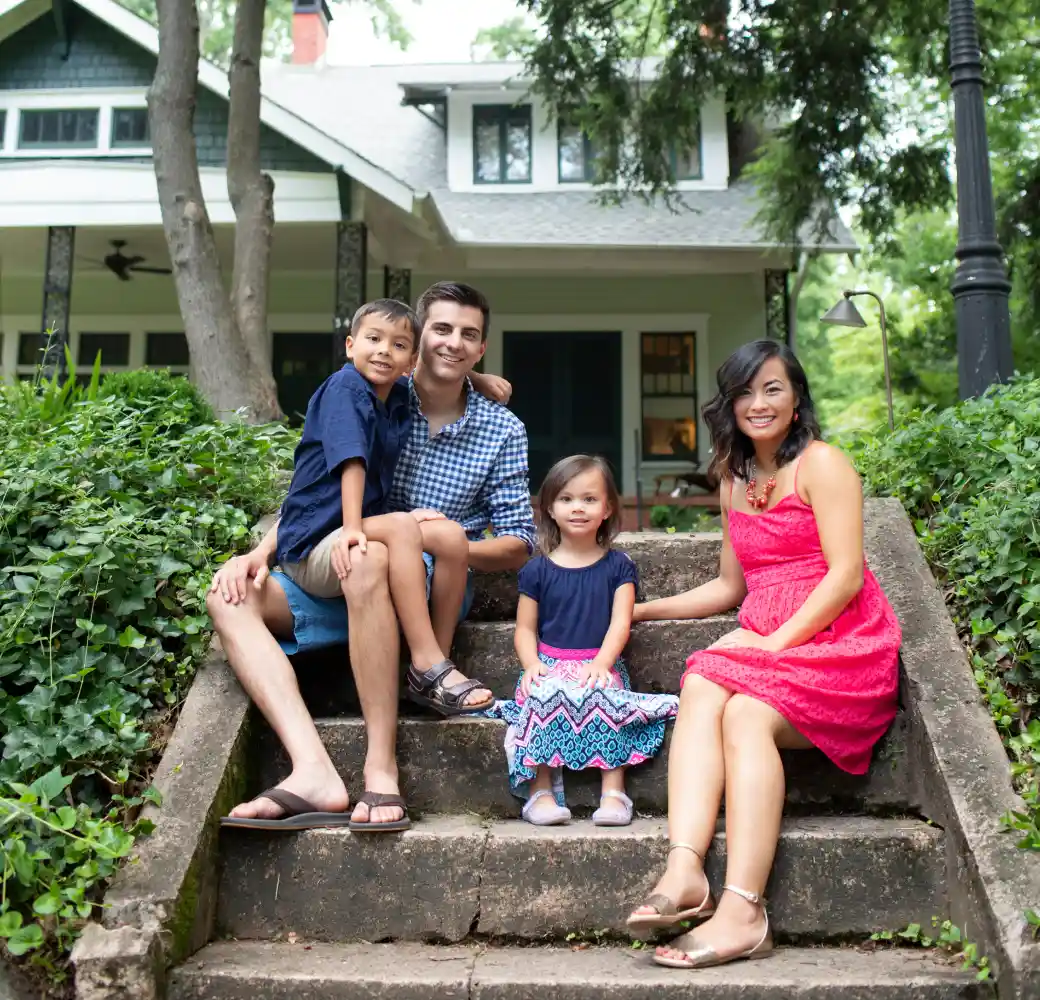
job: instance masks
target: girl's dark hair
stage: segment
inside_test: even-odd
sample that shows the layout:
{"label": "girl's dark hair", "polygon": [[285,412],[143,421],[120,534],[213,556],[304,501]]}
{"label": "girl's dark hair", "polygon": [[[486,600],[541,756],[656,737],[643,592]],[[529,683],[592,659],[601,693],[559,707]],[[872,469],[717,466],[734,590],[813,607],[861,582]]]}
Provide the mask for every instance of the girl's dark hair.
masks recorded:
{"label": "girl's dark hair", "polygon": [[702,412],[710,433],[714,454],[709,473],[721,478],[749,480],[755,452],[751,440],[738,428],[734,413],[734,402],[750,384],[763,364],[771,358],[781,358],[796,397],[795,416],[787,435],[776,453],[777,466],[781,467],[796,458],[808,444],[822,437],[805,372],[792,350],[785,344],[772,340],[758,340],[741,346],[719,367],[717,374],[718,394],[703,407]]}
{"label": "girl's dark hair", "polygon": [[599,471],[604,482],[610,513],[597,531],[597,543],[603,546],[609,545],[619,532],[621,523],[620,496],[609,464],[602,457],[579,454],[560,460],[548,472],[539,491],[537,502],[539,516],[538,533],[538,546],[543,555],[548,555],[561,543],[561,534],[558,526],[551,516],[550,509],[568,482],[577,476],[594,469]]}

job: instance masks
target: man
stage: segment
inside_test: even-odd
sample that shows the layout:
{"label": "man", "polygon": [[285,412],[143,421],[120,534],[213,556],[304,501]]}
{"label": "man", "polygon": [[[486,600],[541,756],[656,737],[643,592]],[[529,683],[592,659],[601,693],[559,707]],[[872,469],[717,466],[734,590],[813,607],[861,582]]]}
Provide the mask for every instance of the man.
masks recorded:
{"label": "man", "polygon": [[[399,672],[398,626],[388,590],[386,546],[369,542],[365,555],[355,555],[343,586],[347,615],[341,602],[311,598],[282,574],[268,574],[277,542],[277,525],[252,553],[229,560],[216,574],[206,603],[232,669],[284,745],[293,767],[272,798],[264,795],[235,807],[229,816],[267,828],[300,829],[346,812],[350,800],[308,713],[286,654],[347,640],[367,736],[364,782],[367,802],[359,801],[351,816],[351,828],[400,829],[408,816],[399,795],[396,743]],[[535,541],[528,478],[526,433],[522,423],[509,411],[474,391],[468,377],[486,349],[489,306],[483,295],[468,285],[444,282],[431,286],[419,299],[417,310],[422,328],[419,357],[411,386],[412,427],[396,471],[390,499],[391,510],[434,510],[461,524],[468,535],[471,568],[483,571],[516,570],[526,561]],[[479,688],[470,693],[473,703],[486,702],[487,693]],[[465,679],[455,670],[443,679],[448,686]],[[467,594],[462,617],[467,613],[472,596]]]}

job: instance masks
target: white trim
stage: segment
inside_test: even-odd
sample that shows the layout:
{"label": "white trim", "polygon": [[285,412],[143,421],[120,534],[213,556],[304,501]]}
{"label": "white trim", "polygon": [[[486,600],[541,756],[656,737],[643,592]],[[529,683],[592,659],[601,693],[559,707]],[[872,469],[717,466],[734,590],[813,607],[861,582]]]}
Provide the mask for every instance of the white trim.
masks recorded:
{"label": "white trim", "polygon": [[[83,226],[129,226],[162,224],[155,173],[151,163],[132,163],[116,160],[83,162],[76,160],[34,160],[31,164],[12,158],[0,162],[0,226],[14,227]],[[341,216],[335,175],[275,170],[269,172],[275,184],[274,205],[278,222],[338,222]],[[209,216],[214,224],[234,223],[235,215],[228,196],[226,174],[222,168],[200,168],[200,178]]]}
{"label": "white trim", "polygon": [[[695,377],[698,405],[709,398],[711,382],[708,361],[710,315],[705,313],[663,314],[592,314],[558,315],[492,314],[492,326],[484,359],[486,372],[502,375],[505,331],[545,331],[565,333],[571,331],[619,331],[621,335],[622,404],[621,485],[622,494],[631,495],[635,493],[635,453],[633,430],[642,426],[641,368],[641,333],[696,333],[696,366]],[[653,476],[667,473],[670,467],[688,468],[689,463],[678,463],[668,460],[641,461],[644,470],[644,492]],[[709,435],[702,417],[698,412],[697,435],[699,456],[702,468],[707,466]]]}

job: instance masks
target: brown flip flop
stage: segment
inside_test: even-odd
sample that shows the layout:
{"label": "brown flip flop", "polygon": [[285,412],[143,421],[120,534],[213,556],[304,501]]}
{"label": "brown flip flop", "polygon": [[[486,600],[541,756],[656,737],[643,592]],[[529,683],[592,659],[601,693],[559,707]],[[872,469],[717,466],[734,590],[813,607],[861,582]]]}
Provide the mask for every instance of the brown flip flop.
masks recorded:
{"label": "brown flip flop", "polygon": [[368,821],[363,822],[351,820],[348,825],[351,833],[382,833],[401,832],[409,829],[411,825],[404,798],[397,794],[379,793],[366,790],[360,797],[357,804],[366,804],[369,808],[369,816],[372,809],[382,806],[399,806],[404,812],[404,817],[399,820],[379,823]]}
{"label": "brown flip flop", "polygon": [[247,829],[267,831],[292,831],[349,826],[349,814],[345,812],[327,812],[318,810],[313,804],[289,791],[275,787],[261,793],[254,798],[266,798],[274,802],[284,810],[284,815],[276,818],[255,818],[224,816],[220,819],[221,828]]}

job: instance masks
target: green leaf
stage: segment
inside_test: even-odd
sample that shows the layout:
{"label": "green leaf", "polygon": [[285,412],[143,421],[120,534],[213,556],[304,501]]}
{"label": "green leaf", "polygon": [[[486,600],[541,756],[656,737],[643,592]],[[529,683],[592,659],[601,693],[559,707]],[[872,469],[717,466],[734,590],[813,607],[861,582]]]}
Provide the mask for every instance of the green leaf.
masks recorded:
{"label": "green leaf", "polygon": [[59,797],[74,779],[75,775],[63,776],[60,768],[55,767],[34,781],[29,787],[41,800],[50,802]]}
{"label": "green leaf", "polygon": [[12,955],[18,957],[42,945],[44,941],[44,935],[38,924],[33,923],[19,929],[7,939],[7,947]]}
{"label": "green leaf", "polygon": [[62,905],[62,900],[60,895],[52,885],[51,890],[44,894],[37,897],[33,904],[33,909],[36,914],[43,916],[48,916],[58,912]]}
{"label": "green leaf", "polygon": [[137,631],[132,625],[128,625],[119,636],[119,646],[127,648],[142,648],[146,643],[146,638]]}
{"label": "green leaf", "polygon": [[23,919],[20,912],[12,910],[0,914],[0,937],[4,938],[8,938],[18,930],[22,925]]}

